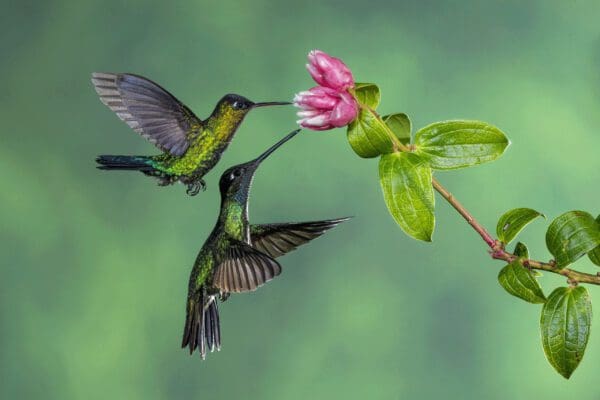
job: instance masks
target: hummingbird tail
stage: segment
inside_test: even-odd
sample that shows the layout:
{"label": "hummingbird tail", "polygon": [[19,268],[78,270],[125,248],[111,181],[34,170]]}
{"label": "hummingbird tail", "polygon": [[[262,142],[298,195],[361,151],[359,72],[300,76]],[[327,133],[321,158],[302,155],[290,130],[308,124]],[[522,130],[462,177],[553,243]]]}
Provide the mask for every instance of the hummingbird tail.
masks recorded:
{"label": "hummingbird tail", "polygon": [[207,350],[211,352],[215,350],[219,351],[221,345],[219,316],[218,311],[217,300],[215,296],[207,296],[203,294],[199,299],[188,299],[187,312],[182,343],[182,348],[188,347],[191,355],[197,348],[203,360],[206,356]]}
{"label": "hummingbird tail", "polygon": [[152,162],[151,158],[144,156],[123,156],[101,155],[96,158],[96,162],[100,164],[97,168],[104,170],[130,170],[149,171],[153,170]]}

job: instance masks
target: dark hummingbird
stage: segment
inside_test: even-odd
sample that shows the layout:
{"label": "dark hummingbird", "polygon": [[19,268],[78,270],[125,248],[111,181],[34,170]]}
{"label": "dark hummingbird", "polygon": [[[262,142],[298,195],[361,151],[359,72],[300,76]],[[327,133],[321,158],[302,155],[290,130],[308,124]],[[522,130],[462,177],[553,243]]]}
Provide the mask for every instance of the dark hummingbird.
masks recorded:
{"label": "dark hummingbird", "polygon": [[135,170],[158,179],[159,185],[164,186],[180,181],[187,186],[187,194],[194,195],[206,187],[202,177],[216,165],[232,139],[237,129],[250,110],[260,107],[292,104],[288,102],[264,102],[256,103],[240,95],[228,94],[221,98],[210,116],[205,120],[201,120],[187,107],[166,90],[148,79],[137,75],[122,73],[96,73],[92,73],[92,82],[102,102],[135,131],[158,147],[164,153],[152,156],[127,156],[101,155],[95,160],[101,165],[97,168],[108,170]]}
{"label": "dark hummingbird", "polygon": [[221,207],[217,223],[196,258],[189,281],[186,318],[182,343],[182,348],[189,347],[190,355],[197,349],[204,360],[207,350],[220,349],[221,341],[217,297],[222,301],[226,300],[230,293],[239,293],[253,291],[280,274],[282,270],[281,265],[274,259],[319,236],[349,218],[297,223],[286,223],[254,225],[249,223],[248,216],[249,193],[254,174],[259,166],[269,155],[300,131],[296,130],[271,147],[256,159],[230,168],[224,172],[220,179]]}

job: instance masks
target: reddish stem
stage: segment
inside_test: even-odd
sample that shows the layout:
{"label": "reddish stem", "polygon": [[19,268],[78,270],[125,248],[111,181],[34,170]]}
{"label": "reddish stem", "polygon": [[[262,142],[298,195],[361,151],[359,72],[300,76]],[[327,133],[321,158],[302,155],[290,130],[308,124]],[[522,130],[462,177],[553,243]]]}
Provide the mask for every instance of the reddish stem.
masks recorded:
{"label": "reddish stem", "polygon": [[432,182],[433,186],[436,190],[473,228],[482,238],[491,249],[495,249],[497,242],[485,228],[481,225],[478,222],[462,204],[433,177]]}
{"label": "reddish stem", "polygon": [[[469,224],[481,237],[490,249],[490,254],[492,258],[505,261],[510,263],[518,259],[520,264],[527,268],[547,271],[565,276],[570,284],[585,283],[600,285],[600,275],[596,274],[590,274],[581,272],[567,268],[558,268],[554,260],[549,262],[545,262],[529,259],[523,259],[505,250],[503,243],[493,237],[452,194],[447,190],[433,177],[432,184],[435,189]],[[394,151],[404,151],[409,152],[413,150],[402,143],[383,121],[378,113],[371,108],[361,105],[361,107],[366,107],[382,124],[385,128],[393,144]]]}

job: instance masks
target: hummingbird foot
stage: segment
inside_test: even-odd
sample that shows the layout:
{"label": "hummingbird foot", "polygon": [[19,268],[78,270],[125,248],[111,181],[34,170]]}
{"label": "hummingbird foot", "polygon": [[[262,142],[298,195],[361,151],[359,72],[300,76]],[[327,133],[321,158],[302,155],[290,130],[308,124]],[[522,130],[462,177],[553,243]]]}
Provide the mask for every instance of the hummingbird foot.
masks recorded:
{"label": "hummingbird foot", "polygon": [[173,176],[159,173],[161,172],[154,171],[150,171],[152,172],[147,173],[147,175],[154,176],[158,179],[158,185],[161,186],[166,186],[174,184],[177,180],[177,178]]}
{"label": "hummingbird foot", "polygon": [[188,184],[187,187],[186,194],[193,196],[197,195],[201,190],[204,191],[206,190],[206,185],[204,181],[205,180],[200,179]]}

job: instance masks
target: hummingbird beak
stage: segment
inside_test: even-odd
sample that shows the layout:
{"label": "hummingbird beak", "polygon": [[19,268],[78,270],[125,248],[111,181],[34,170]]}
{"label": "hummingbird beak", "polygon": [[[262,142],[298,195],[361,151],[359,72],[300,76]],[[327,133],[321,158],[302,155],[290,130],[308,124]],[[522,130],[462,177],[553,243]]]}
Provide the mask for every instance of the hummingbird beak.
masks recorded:
{"label": "hummingbird beak", "polygon": [[289,102],[260,102],[258,103],[254,103],[252,107],[253,108],[264,107],[282,105],[290,105],[293,103]]}
{"label": "hummingbird beak", "polygon": [[265,152],[255,159],[252,163],[255,167],[255,168],[271,154],[286,142],[292,138],[302,130],[298,129],[290,133],[278,142],[265,151]]}

